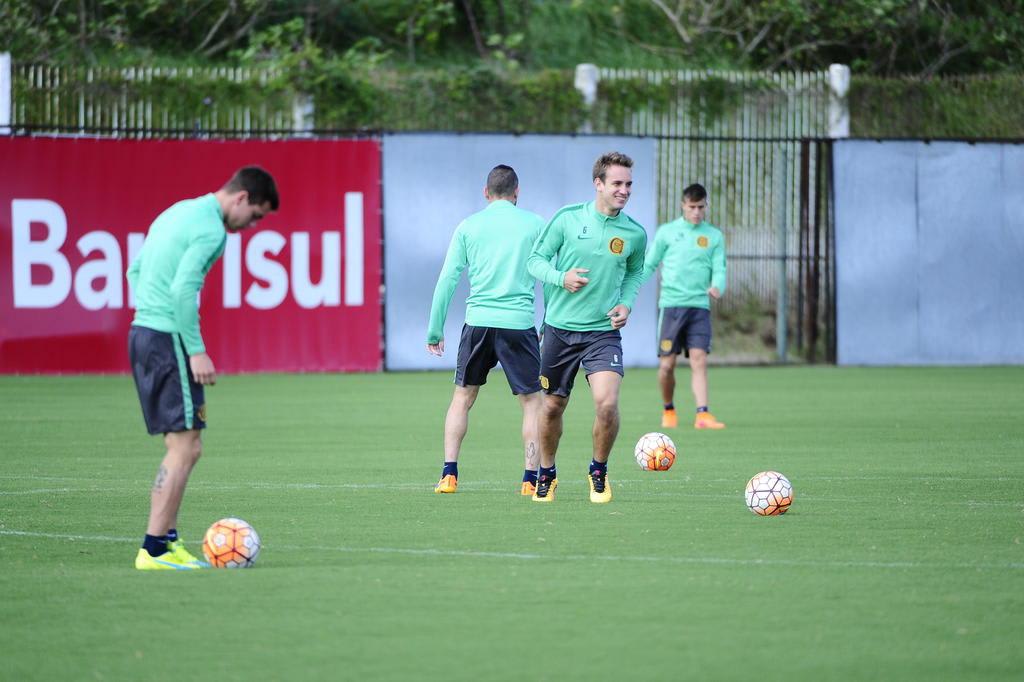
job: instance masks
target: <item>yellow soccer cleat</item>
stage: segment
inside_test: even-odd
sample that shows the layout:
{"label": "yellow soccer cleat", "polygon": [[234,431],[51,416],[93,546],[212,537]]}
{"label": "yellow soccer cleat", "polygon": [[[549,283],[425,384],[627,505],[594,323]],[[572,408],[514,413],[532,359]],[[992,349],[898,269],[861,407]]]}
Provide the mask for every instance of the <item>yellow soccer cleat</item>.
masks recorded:
{"label": "yellow soccer cleat", "polygon": [[676,428],[678,425],[678,418],[675,409],[664,409],[662,417],[661,424],[663,428]]}
{"label": "yellow soccer cleat", "polygon": [[590,487],[590,502],[600,504],[612,501],[612,494],[610,482],[606,473],[605,477],[600,477],[594,474],[589,475],[588,479]]}
{"label": "yellow soccer cleat", "polygon": [[210,567],[208,563],[199,559],[193,555],[186,549],[183,541],[179,538],[177,541],[168,541],[168,553],[173,554],[180,563],[191,563],[196,565],[200,568],[205,568]]}
{"label": "yellow soccer cleat", "polygon": [[145,549],[140,548],[135,560],[135,568],[139,570],[194,570],[204,568],[199,563],[183,562],[177,558],[175,554],[169,551],[157,557],[152,557]]}
{"label": "yellow soccer cleat", "polygon": [[435,488],[435,493],[444,494],[455,493],[458,485],[456,476],[450,474],[442,477],[439,481]]}
{"label": "yellow soccer cleat", "polygon": [[697,413],[694,425],[694,429],[707,429],[716,430],[725,429],[726,425],[724,423],[720,422],[709,412]]}
{"label": "yellow soccer cleat", "polygon": [[545,503],[554,501],[554,494],[558,484],[558,478],[551,479],[539,479],[532,497],[532,501]]}
{"label": "yellow soccer cleat", "polygon": [[536,491],[536,484],[532,482],[528,481],[523,481],[521,488],[521,496],[532,496]]}

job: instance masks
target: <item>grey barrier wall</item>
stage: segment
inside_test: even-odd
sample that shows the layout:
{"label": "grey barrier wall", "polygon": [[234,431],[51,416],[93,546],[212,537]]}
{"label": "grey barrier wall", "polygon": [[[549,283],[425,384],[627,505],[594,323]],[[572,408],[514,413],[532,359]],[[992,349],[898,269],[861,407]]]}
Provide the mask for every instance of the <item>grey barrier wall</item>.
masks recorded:
{"label": "grey barrier wall", "polygon": [[[464,317],[468,286],[465,273],[453,297],[445,325],[445,355],[440,359],[426,352],[426,330],[434,287],[455,228],[463,218],[487,206],[483,194],[487,174],[497,163],[513,166],[520,179],[519,206],[549,219],[563,205],[594,200],[594,189],[591,174],[594,161],[606,151],[622,151],[633,158],[633,193],[625,211],[645,227],[651,240],[656,228],[655,139],[524,135],[437,134],[389,134],[383,140],[383,201],[385,297],[385,368],[394,370],[453,369]],[[654,277],[643,286],[623,333],[624,362],[628,366],[656,366],[656,286]],[[543,320],[543,298],[539,284],[536,289],[537,325]]]}
{"label": "grey barrier wall", "polygon": [[1024,146],[1005,144],[973,144],[956,142],[836,141],[834,152],[838,363],[867,365],[1024,364]]}

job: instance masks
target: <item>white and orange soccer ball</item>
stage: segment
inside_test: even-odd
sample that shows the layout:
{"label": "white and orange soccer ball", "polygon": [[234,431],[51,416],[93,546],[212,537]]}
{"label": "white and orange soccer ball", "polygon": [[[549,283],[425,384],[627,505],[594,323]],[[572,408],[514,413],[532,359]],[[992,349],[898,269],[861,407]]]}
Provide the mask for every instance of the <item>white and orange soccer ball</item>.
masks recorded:
{"label": "white and orange soccer ball", "polygon": [[643,470],[656,471],[668,470],[674,464],[676,457],[676,448],[672,440],[667,435],[653,431],[642,436],[636,444],[634,453],[636,461]]}
{"label": "white and orange soccer ball", "polygon": [[794,498],[794,490],[789,480],[783,474],[773,471],[765,471],[757,474],[747,482],[745,492],[746,504],[752,513],[763,516],[781,515],[787,512]]}
{"label": "white and orange soccer ball", "polygon": [[247,522],[236,518],[224,518],[213,523],[205,534],[202,548],[205,556],[211,566],[221,568],[245,568],[252,567],[260,553],[261,543],[258,533]]}

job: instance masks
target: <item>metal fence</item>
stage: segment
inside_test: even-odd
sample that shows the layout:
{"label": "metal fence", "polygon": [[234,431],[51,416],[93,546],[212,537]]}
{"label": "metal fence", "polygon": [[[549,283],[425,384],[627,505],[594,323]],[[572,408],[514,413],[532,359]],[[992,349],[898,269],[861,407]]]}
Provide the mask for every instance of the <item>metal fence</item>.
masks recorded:
{"label": "metal fence", "polygon": [[[708,220],[724,230],[728,244],[730,294],[714,307],[719,329],[724,329],[725,353],[733,360],[758,362],[770,359],[791,359],[790,350],[808,361],[835,360],[830,157],[829,125],[830,107],[834,105],[828,72],[792,73],[597,69],[592,119],[594,132],[614,132],[658,137],[658,213],[662,223],[678,216],[682,189],[693,182],[706,186],[710,195]],[[637,102],[629,108],[615,107],[608,96],[631,91],[615,85],[634,81],[662,86],[660,102]]]}
{"label": "metal fence", "polygon": [[[15,64],[12,69],[13,91],[11,114],[11,128],[48,128],[63,132],[101,131],[108,134],[147,137],[173,134],[177,136],[215,131],[237,135],[251,135],[293,129],[294,98],[269,96],[268,87],[280,74],[270,69],[215,67],[104,67]],[[217,82],[227,97],[205,96],[201,87],[194,87],[197,82]]]}

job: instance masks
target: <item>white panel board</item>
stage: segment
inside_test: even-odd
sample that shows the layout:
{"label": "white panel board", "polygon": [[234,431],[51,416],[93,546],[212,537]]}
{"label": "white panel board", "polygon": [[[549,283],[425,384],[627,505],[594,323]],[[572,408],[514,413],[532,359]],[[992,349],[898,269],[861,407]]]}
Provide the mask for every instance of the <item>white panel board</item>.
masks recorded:
{"label": "white panel board", "polygon": [[[592,165],[604,151],[622,151],[633,158],[634,191],[625,211],[645,227],[651,240],[656,228],[655,140],[638,138],[426,133],[386,135],[383,144],[383,163],[386,368],[392,370],[453,369],[464,316],[468,286],[465,276],[456,290],[445,326],[446,353],[442,359],[426,353],[426,331],[432,295],[452,233],[461,219],[487,206],[483,194],[487,173],[498,163],[513,166],[520,179],[519,206],[549,219],[563,205],[593,200]],[[643,287],[622,337],[626,366],[656,366],[656,289],[653,278]],[[539,327],[543,312],[541,288],[537,287],[537,322]]]}
{"label": "white panel board", "polygon": [[918,345],[917,333],[918,323],[917,259],[916,154],[915,143],[885,144],[858,141],[836,143],[834,151],[835,177],[837,352],[838,364],[889,364],[915,361]]}
{"label": "white panel board", "polygon": [[835,193],[838,360],[840,364],[999,364],[1024,362],[1024,224],[1024,149],[1017,145],[907,142],[839,141],[835,148]]}
{"label": "white panel board", "polygon": [[919,362],[931,364],[972,364],[999,361],[1001,341],[997,329],[998,310],[1002,303],[998,291],[1001,273],[991,260],[998,251],[998,237],[1002,231],[1001,154],[998,146],[942,142],[918,146],[919,264]]}
{"label": "white panel board", "polygon": [[993,254],[995,261],[993,266],[1001,272],[996,291],[986,294],[996,297],[1004,303],[998,308],[998,337],[1001,343],[1000,352],[1000,362],[1018,364],[1024,364],[1024,145],[1003,145],[999,194],[1002,198],[1001,232],[996,236],[996,247]]}

